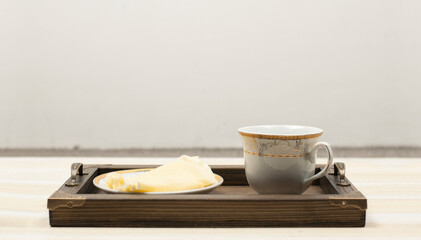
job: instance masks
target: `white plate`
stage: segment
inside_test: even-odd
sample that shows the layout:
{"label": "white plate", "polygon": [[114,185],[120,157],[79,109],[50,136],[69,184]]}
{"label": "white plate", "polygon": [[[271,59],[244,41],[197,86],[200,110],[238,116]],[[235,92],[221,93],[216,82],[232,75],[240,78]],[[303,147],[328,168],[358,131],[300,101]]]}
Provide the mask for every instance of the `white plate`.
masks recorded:
{"label": "white plate", "polygon": [[[141,193],[135,192],[131,192],[121,191],[109,188],[105,181],[105,177],[110,173],[106,173],[98,176],[94,178],[93,183],[96,187],[107,192],[112,193],[136,194],[187,194],[200,193],[202,194],[211,192],[213,190],[219,186],[223,183],[223,178],[215,173],[215,177],[218,181],[214,184],[203,188],[188,190],[179,191],[163,192],[145,192]],[[134,169],[132,170],[127,170],[115,171],[116,173],[121,174],[124,178],[136,176],[152,170],[153,169]]]}

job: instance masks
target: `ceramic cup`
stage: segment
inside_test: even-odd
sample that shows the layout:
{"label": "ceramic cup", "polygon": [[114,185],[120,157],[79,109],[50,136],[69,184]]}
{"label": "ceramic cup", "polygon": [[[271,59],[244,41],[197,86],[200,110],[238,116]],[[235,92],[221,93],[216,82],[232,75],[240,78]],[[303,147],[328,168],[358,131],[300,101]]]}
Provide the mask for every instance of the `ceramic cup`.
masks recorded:
{"label": "ceramic cup", "polygon": [[[333,154],[330,145],[325,142],[318,142],[319,138],[323,133],[322,129],[314,127],[291,125],[261,125],[240,128],[238,131],[242,137],[245,162],[245,170],[248,183],[256,192],[264,194],[301,194],[311,185],[312,181],[322,177],[326,174],[333,161]],[[323,147],[327,150],[328,156],[327,164],[319,173],[315,174],[316,158],[318,147]]]}

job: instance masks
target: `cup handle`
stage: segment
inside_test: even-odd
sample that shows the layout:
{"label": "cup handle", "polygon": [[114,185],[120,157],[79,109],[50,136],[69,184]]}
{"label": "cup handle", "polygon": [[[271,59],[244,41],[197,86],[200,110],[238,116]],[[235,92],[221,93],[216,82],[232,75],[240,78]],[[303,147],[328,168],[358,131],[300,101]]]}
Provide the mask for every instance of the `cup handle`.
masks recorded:
{"label": "cup handle", "polygon": [[328,158],[326,166],[318,173],[310,177],[304,181],[304,185],[311,184],[311,182],[315,180],[324,176],[325,175],[332,164],[333,162],[333,153],[329,143],[325,142],[317,142],[314,147],[311,151],[311,154],[315,154],[317,152],[318,148],[322,146],[326,149],[328,156]]}

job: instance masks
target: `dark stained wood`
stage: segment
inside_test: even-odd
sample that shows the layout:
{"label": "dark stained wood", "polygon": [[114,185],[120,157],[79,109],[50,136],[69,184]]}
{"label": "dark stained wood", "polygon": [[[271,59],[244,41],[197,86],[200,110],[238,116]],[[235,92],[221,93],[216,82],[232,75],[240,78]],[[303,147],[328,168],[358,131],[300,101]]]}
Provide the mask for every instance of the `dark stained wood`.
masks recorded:
{"label": "dark stained wood", "polygon": [[338,178],[333,175],[328,175],[315,182],[304,194],[298,195],[273,194],[269,195],[256,194],[247,183],[243,167],[235,166],[211,166],[213,171],[224,178],[224,184],[208,194],[164,195],[114,194],[107,194],[93,186],[92,181],[95,176],[108,172],[124,169],[149,168],[157,166],[133,165],[85,165],[84,170],[89,175],[79,176],[80,185],[75,187],[62,186],[48,200],[51,226],[86,227],[363,227],[365,223],[367,200],[353,185],[345,187],[336,185]]}

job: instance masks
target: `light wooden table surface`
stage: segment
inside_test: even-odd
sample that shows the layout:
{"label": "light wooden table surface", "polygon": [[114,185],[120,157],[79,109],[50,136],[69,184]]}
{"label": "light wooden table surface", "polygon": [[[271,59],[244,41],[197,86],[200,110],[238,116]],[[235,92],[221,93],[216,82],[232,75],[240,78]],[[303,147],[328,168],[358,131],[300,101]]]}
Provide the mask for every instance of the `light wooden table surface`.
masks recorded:
{"label": "light wooden table surface", "polygon": [[[360,239],[421,239],[421,159],[389,158],[366,159],[348,158],[334,160],[346,162],[347,176],[354,184],[368,198],[367,223],[365,228],[194,228],[84,228],[51,228],[48,221],[47,198],[70,176],[70,163],[79,162],[87,164],[101,163],[128,164],[162,164],[173,159],[165,158],[35,158],[30,157],[20,158],[6,157],[0,159],[0,239],[4,240],[11,239],[81,239],[198,239],[202,240],[211,239],[295,239]],[[209,164],[243,164],[243,160],[239,158],[206,158],[202,159]],[[322,158],[318,162],[323,163]]]}

